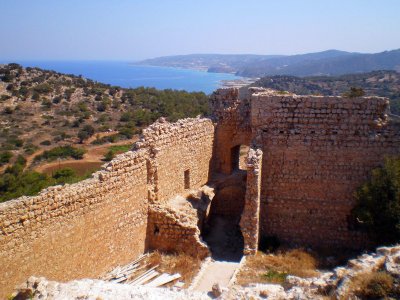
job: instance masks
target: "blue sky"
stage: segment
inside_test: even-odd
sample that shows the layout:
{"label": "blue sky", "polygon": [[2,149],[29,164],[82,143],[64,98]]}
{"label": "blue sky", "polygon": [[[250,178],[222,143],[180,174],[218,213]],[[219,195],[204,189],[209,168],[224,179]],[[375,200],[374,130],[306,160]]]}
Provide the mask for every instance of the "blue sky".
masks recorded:
{"label": "blue sky", "polygon": [[371,53],[400,48],[400,0],[394,0],[204,0],[41,0],[0,0],[0,35],[2,41],[0,45],[0,59],[54,60],[75,59],[94,59],[133,60],[166,55],[197,53],[245,53],[268,54],[294,54],[333,49]]}

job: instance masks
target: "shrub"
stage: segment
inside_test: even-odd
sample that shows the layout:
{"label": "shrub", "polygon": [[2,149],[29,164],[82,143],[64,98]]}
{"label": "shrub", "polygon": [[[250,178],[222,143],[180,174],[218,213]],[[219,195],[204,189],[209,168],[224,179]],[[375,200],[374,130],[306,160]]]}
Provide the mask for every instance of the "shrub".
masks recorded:
{"label": "shrub", "polygon": [[5,151],[0,153],[0,166],[5,164],[9,162],[13,155],[12,153],[8,151]]}
{"label": "shrub", "polygon": [[47,108],[51,108],[52,104],[52,103],[51,101],[47,99],[43,99],[41,105]]}
{"label": "shrub", "polygon": [[362,88],[352,87],[351,86],[350,91],[349,91],[343,94],[343,96],[351,98],[361,97],[365,95],[365,93],[363,89]]}
{"label": "shrub", "polygon": [[364,184],[357,190],[356,195],[357,202],[352,212],[353,219],[356,221],[358,227],[366,230],[377,244],[388,244],[397,242],[400,238],[400,158],[386,158],[384,166],[373,170],[369,181]]}
{"label": "shrub", "polygon": [[59,180],[62,179],[66,179],[72,177],[74,177],[76,175],[74,170],[70,168],[65,168],[58,170],[54,173],[52,177]]}
{"label": "shrub", "polygon": [[274,270],[269,270],[264,274],[262,275],[267,282],[273,283],[277,283],[281,284],[284,283],[288,274],[287,272],[278,271]]}
{"label": "shrub", "polygon": [[116,154],[120,154],[128,151],[131,149],[131,145],[115,145],[109,147],[109,150],[105,155],[103,159],[105,161],[110,161],[114,158]]}
{"label": "shrub", "polygon": [[57,159],[58,158],[66,158],[71,157],[78,160],[78,159],[82,159],[85,152],[85,150],[80,148],[76,148],[71,146],[59,146],[61,147],[56,147],[50,150],[45,151],[40,155],[36,156],[33,161],[39,161],[43,160],[52,161]]}
{"label": "shrub", "polygon": [[33,143],[28,143],[30,144],[26,144],[24,147],[24,152],[29,155],[33,154],[38,148],[37,146],[32,144]]}
{"label": "shrub", "polygon": [[12,114],[14,111],[12,107],[6,106],[8,107],[5,107],[3,112],[6,114]]}
{"label": "shrub", "polygon": [[106,103],[102,101],[103,102],[98,103],[96,109],[98,110],[96,111],[103,112],[107,109],[107,105]]}
{"label": "shrub", "polygon": [[118,134],[113,134],[115,135],[105,136],[101,138],[97,138],[90,144],[96,144],[98,145],[108,143],[114,143],[118,141],[120,137],[120,135]]}
{"label": "shrub", "polygon": [[120,118],[120,121],[123,122],[128,122],[131,118],[131,113],[129,112],[126,112],[122,113],[122,114]]}
{"label": "shrub", "polygon": [[49,84],[45,83],[41,84],[40,84],[34,87],[33,88],[34,92],[35,92],[39,94],[47,94],[53,91],[53,89]]}
{"label": "shrub", "polygon": [[62,98],[61,96],[57,96],[53,98],[52,102],[55,104],[57,104],[61,102]]}
{"label": "shrub", "polygon": [[3,95],[0,96],[0,101],[5,101],[11,98],[11,96],[3,94]]}
{"label": "shrub", "polygon": [[85,125],[78,133],[78,138],[80,139],[80,143],[81,143],[86,139],[92,136],[95,132],[95,130],[93,126],[89,125]]}
{"label": "shrub", "polygon": [[353,278],[350,286],[350,290],[357,296],[363,299],[375,299],[384,297],[388,296],[391,292],[393,288],[393,279],[388,273],[384,272],[372,272],[368,273],[363,273],[359,274]]}
{"label": "shrub", "polygon": [[11,167],[6,169],[5,173],[0,176],[0,202],[6,201],[15,198],[25,195],[31,196],[36,194],[46,187],[57,184],[73,183],[84,179],[88,177],[87,175],[81,176],[77,176],[73,170],[68,168],[58,170],[51,176],[32,171],[22,171],[26,161],[22,160],[17,158],[17,162]]}
{"label": "shrub", "polygon": [[40,142],[40,145],[47,145],[45,146],[51,145],[51,141],[47,140],[43,140],[45,141]]}
{"label": "shrub", "polygon": [[103,159],[105,161],[111,161],[115,156],[114,152],[111,150],[109,150],[105,155]]}

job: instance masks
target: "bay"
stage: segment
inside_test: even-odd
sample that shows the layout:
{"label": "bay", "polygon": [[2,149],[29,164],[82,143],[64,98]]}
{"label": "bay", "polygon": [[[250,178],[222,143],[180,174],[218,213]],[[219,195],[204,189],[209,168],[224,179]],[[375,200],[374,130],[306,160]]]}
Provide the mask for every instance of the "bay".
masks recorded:
{"label": "bay", "polygon": [[15,61],[25,67],[38,67],[43,69],[52,70],[62,73],[78,75],[103,83],[119,86],[126,88],[133,88],[142,86],[147,87],[154,87],[158,89],[173,89],[191,91],[200,91],[209,94],[222,85],[222,80],[233,80],[242,78],[233,74],[221,73],[209,73],[204,71],[162,67],[135,65],[129,62],[115,61]]}

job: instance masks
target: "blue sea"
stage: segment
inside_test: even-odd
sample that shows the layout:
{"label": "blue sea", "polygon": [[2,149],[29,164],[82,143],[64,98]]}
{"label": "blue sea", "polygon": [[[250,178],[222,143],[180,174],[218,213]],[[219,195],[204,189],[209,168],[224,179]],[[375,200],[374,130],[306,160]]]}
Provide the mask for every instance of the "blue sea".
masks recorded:
{"label": "blue sea", "polygon": [[172,89],[192,91],[202,91],[209,95],[216,89],[221,86],[221,80],[232,80],[241,78],[232,74],[220,73],[210,73],[202,71],[183,69],[162,67],[146,66],[140,66],[127,62],[105,61],[15,61],[25,67],[39,67],[43,69],[52,70],[62,73],[78,75],[103,83],[129,88],[130,87],[134,88],[139,86],[154,87],[160,89]]}

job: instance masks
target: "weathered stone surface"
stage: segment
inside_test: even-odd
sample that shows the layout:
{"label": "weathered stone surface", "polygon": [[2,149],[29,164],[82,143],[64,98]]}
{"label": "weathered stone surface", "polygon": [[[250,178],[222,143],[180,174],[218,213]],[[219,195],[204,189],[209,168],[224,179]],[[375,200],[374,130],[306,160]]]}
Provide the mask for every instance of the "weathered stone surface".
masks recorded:
{"label": "weathered stone surface", "polygon": [[[91,178],[75,184],[69,185],[50,187],[34,197],[23,197],[0,204],[0,264],[2,271],[0,275],[0,298],[7,295],[18,283],[23,281],[32,274],[56,280],[68,280],[87,277],[96,277],[118,265],[124,264],[132,260],[147,249],[147,240],[149,203],[164,203],[172,196],[186,191],[184,173],[189,172],[188,183],[191,189],[198,189],[208,181],[214,134],[214,126],[209,119],[194,118],[181,120],[175,123],[169,123],[162,119],[144,130],[142,138],[134,145],[133,150],[118,156],[106,165]],[[174,240],[178,250],[196,239],[199,244],[192,244],[192,248],[200,244],[198,227],[181,227],[181,240]],[[203,243],[203,251],[198,251],[203,257],[208,250]]]}
{"label": "weathered stone surface", "polygon": [[400,253],[397,253],[397,254],[390,256],[390,255],[386,257],[385,263],[385,267],[386,271],[396,276],[396,277],[400,277]]}
{"label": "weathered stone surface", "polygon": [[[177,195],[187,195],[190,190],[197,190],[208,182],[215,173],[231,174],[235,167],[234,160],[239,145],[248,145],[250,149],[247,159],[247,177],[245,198],[241,205],[234,204],[225,211],[236,212],[243,208],[240,224],[245,243],[245,253],[250,254],[256,252],[260,235],[275,235],[283,242],[302,245],[358,248],[369,243],[365,235],[354,230],[349,215],[355,202],[354,191],[368,176],[373,168],[381,164],[385,156],[398,155],[400,151],[400,125],[387,116],[388,99],[376,97],[354,98],[284,95],[269,90],[253,89],[246,91],[235,89],[222,89],[213,94],[210,101],[213,112],[212,119],[191,118],[172,123],[162,119],[145,129],[141,138],[129,152],[118,156],[90,178],[77,184],[51,187],[34,197],[23,197],[0,204],[0,297],[4,296],[17,284],[33,274],[56,280],[68,280],[86,277],[95,277],[117,265],[126,263],[151,247],[207,255],[207,246],[200,240],[201,210],[185,210],[184,206],[171,208],[168,202]],[[380,261],[374,256],[350,262],[356,268],[375,268]],[[396,260],[387,262],[387,269],[395,271]],[[311,283],[311,288],[324,288],[320,281]],[[347,271],[337,270],[336,276],[345,275]],[[381,253],[394,250],[380,249]]]}
{"label": "weathered stone surface", "polygon": [[31,277],[21,289],[31,291],[34,295],[32,299],[45,299],[49,300],[66,299],[81,299],[96,300],[100,299],[107,300],[123,299],[142,300],[152,300],[167,299],[178,300],[195,299],[197,300],[210,299],[206,293],[197,292],[185,290],[173,290],[165,288],[159,288],[139,286],[135,286],[124,284],[113,283],[96,280],[85,279],[63,283],[49,281],[44,278]]}
{"label": "weathered stone surface", "polygon": [[316,96],[301,96],[290,94],[282,94],[269,90],[254,89],[241,93],[236,89],[223,89],[214,93],[211,99],[216,124],[214,165],[215,171],[229,174],[232,170],[232,149],[238,145],[254,145],[263,152],[261,175],[260,214],[260,235],[277,236],[282,242],[312,246],[345,247],[360,248],[368,243],[365,235],[352,229],[352,221],[349,217],[351,210],[355,203],[354,194],[355,189],[366,180],[372,169],[382,164],[385,156],[398,155],[400,151],[400,128],[398,123],[387,116],[388,100],[380,97],[370,97],[352,98]]}
{"label": "weathered stone surface", "polygon": [[214,283],[216,284],[213,284],[212,288],[212,292],[214,297],[218,297],[221,296],[222,292],[222,290],[219,284],[218,283]]}
{"label": "weathered stone surface", "polygon": [[210,196],[210,191],[208,187],[204,187],[199,191],[197,195],[188,195],[189,200],[183,197],[176,197],[167,202],[160,204],[151,204],[149,207],[147,240],[149,249],[156,249],[169,252],[173,252],[186,253],[195,257],[204,258],[210,254],[208,247],[202,240],[200,236],[200,230],[202,222],[206,215],[207,209],[211,201]]}

